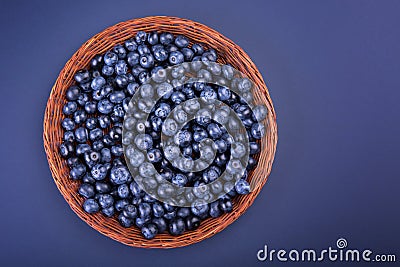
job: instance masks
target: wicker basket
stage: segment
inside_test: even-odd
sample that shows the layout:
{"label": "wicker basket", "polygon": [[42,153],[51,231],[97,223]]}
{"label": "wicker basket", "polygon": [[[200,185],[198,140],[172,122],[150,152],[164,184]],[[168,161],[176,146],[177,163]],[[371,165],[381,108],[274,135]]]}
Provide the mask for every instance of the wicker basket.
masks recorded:
{"label": "wicker basket", "polygon": [[[122,22],[108,28],[87,41],[79,49],[66,64],[60,73],[52,89],[47,105],[44,118],[44,146],[53,178],[59,190],[74,212],[89,225],[101,233],[113,239],[129,246],[149,248],[170,248],[186,246],[208,238],[221,231],[233,222],[249,208],[265,183],[270,173],[275,153],[277,141],[277,133],[276,116],[270,96],[261,75],[247,54],[237,45],[216,31],[202,24],[188,20],[174,17],[154,16]],[[258,167],[250,174],[251,185],[256,187],[250,194],[241,196],[234,199],[234,210],[216,219],[211,218],[202,222],[200,227],[194,231],[187,231],[183,235],[175,237],[168,234],[160,234],[151,240],[144,239],[137,227],[123,228],[115,218],[107,218],[100,213],[92,215],[85,213],[81,207],[84,200],[77,192],[79,183],[69,179],[69,169],[65,160],[58,154],[58,147],[62,141],[63,132],[59,122],[63,119],[62,107],[66,102],[64,98],[66,89],[74,83],[73,74],[81,68],[87,68],[91,59],[94,55],[103,53],[132,36],[140,30],[147,31],[167,31],[172,33],[185,35],[194,42],[199,42],[216,50],[220,56],[219,63],[229,63],[235,68],[249,77],[259,88],[254,93],[256,103],[262,103],[268,108],[269,112],[265,122],[266,128],[266,135],[262,141],[263,147],[259,159]]]}

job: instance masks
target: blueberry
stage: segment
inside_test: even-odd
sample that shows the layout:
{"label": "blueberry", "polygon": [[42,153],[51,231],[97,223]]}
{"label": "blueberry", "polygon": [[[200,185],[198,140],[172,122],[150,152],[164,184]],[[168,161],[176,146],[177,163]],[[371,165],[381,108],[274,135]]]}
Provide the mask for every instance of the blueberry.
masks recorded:
{"label": "blueberry", "polygon": [[113,109],[114,105],[107,99],[103,99],[99,101],[97,107],[98,111],[103,114],[110,114]]}
{"label": "blueberry", "polygon": [[231,200],[228,198],[223,198],[225,199],[220,199],[219,202],[219,207],[223,212],[228,213],[232,211],[233,207]]}
{"label": "blueberry", "polygon": [[197,43],[196,43],[192,45],[192,50],[194,51],[195,55],[199,56],[203,54],[204,53],[204,49],[202,45]]}
{"label": "blueberry", "polygon": [[118,217],[119,223],[120,221],[121,226],[128,228],[132,226],[134,223],[134,221],[133,220],[128,218],[123,215],[123,213],[120,213]]}
{"label": "blueberry", "polygon": [[202,176],[205,183],[213,182],[214,181],[220,177],[221,172],[219,168],[215,166],[211,166],[210,168],[204,171]]}
{"label": "blueberry", "polygon": [[96,151],[88,151],[84,153],[84,159],[87,166],[92,167],[97,164],[100,160],[100,153]]}
{"label": "blueberry", "polygon": [[147,45],[143,44],[141,45],[139,45],[137,49],[137,50],[139,54],[139,55],[150,54],[151,52],[151,51]]}
{"label": "blueberry", "polygon": [[216,139],[220,138],[222,135],[222,131],[218,124],[214,123],[210,123],[207,127],[207,129],[208,133],[211,138]]}
{"label": "blueberry", "polygon": [[166,46],[166,51],[169,53],[178,51],[179,49],[176,45],[172,44],[170,44]]}
{"label": "blueberry", "polygon": [[185,218],[190,215],[190,209],[186,207],[182,207],[177,210],[177,215],[178,217]]}
{"label": "blueberry", "polygon": [[220,86],[219,88],[218,86],[218,97],[221,101],[225,101],[231,98],[231,94],[232,94],[229,88]]}
{"label": "blueberry", "polygon": [[173,178],[172,176],[172,180],[171,182],[176,185],[180,187],[184,187],[188,181],[187,177],[185,175],[181,174],[177,173],[179,174],[176,174]]}
{"label": "blueberry", "polygon": [[78,106],[76,102],[72,101],[68,102],[63,106],[63,113],[66,115],[71,115],[76,111]]}
{"label": "blueberry", "polygon": [[260,152],[260,145],[256,142],[249,142],[249,154],[252,155],[256,154]]}
{"label": "blueberry", "polygon": [[124,91],[116,91],[112,92],[109,96],[109,100],[113,103],[115,104],[120,103],[125,99],[125,95]]}
{"label": "blueberry", "polygon": [[114,204],[116,210],[119,211],[123,211],[126,206],[129,205],[129,201],[126,199],[121,199],[123,200],[119,200],[115,202],[115,206]]}
{"label": "blueberry", "polygon": [[141,231],[144,237],[149,240],[154,238],[158,232],[158,229],[156,225],[151,223],[148,224],[142,227]]}
{"label": "blueberry", "polygon": [[118,75],[117,77],[116,75],[115,82],[119,88],[123,88],[126,87],[129,81],[128,82],[128,77],[125,75]]}
{"label": "blueberry", "polygon": [[103,131],[101,129],[97,128],[90,130],[89,135],[89,139],[93,141],[100,140],[103,136]]}
{"label": "blueberry", "polygon": [[194,131],[193,135],[193,139],[195,142],[199,142],[204,139],[207,138],[208,138],[208,134],[206,130],[202,129],[201,129]]}
{"label": "blueberry", "polygon": [[238,181],[235,185],[235,189],[237,193],[242,195],[244,194],[248,194],[250,191],[250,186],[248,182],[244,180],[242,180],[242,179]]}
{"label": "blueberry", "polygon": [[162,156],[162,152],[158,149],[152,148],[154,149],[150,149],[147,153],[147,157],[150,162],[155,163],[159,162],[161,161],[163,157]]}
{"label": "blueberry", "polygon": [[124,59],[126,57],[126,53],[127,53],[125,49],[122,45],[117,45],[112,49],[115,54],[117,54],[118,58],[120,59]]}
{"label": "blueberry", "polygon": [[103,163],[107,163],[111,161],[111,152],[109,148],[103,148],[100,153],[101,155],[101,162]]}
{"label": "blueberry", "polygon": [[103,64],[103,56],[101,55],[95,55],[92,59],[90,63],[91,68],[95,70],[101,68]]}
{"label": "blueberry", "polygon": [[157,32],[152,32],[148,34],[147,41],[150,45],[154,45],[158,43],[159,39],[159,36],[158,36]]}
{"label": "blueberry", "polygon": [[180,48],[183,48],[188,46],[189,45],[189,41],[188,38],[182,35],[178,35],[175,39],[175,45]]}
{"label": "blueberry", "polygon": [[109,135],[112,140],[117,141],[121,140],[122,136],[122,129],[121,127],[117,127],[115,126],[111,128],[109,132]]}
{"label": "blueberry", "polygon": [[156,45],[152,47],[153,55],[154,55],[154,59],[159,62],[162,62],[168,59],[168,51],[163,47],[165,46],[160,45]]}
{"label": "blueberry", "polygon": [[247,166],[246,167],[247,170],[251,170],[256,167],[257,163],[258,163],[257,160],[252,157],[249,157]]}
{"label": "blueberry", "polygon": [[113,217],[115,213],[115,211],[114,206],[111,206],[107,208],[104,208],[100,211],[107,217]]}
{"label": "blueberry", "polygon": [[181,51],[181,52],[184,56],[184,60],[187,61],[191,61],[193,59],[194,55],[194,53],[192,49],[185,47],[186,48],[182,48]]}
{"label": "blueberry", "polygon": [[213,218],[215,218],[219,217],[222,213],[222,212],[219,207],[219,202],[217,201],[213,202],[210,205],[209,215]]}
{"label": "blueberry", "polygon": [[174,51],[170,53],[169,58],[169,63],[173,65],[177,65],[183,63],[184,59],[184,55],[180,52],[178,51]]}
{"label": "blueberry", "polygon": [[123,212],[122,214],[127,218],[131,219],[135,219],[137,217],[138,213],[136,206],[133,205],[133,204],[129,204],[125,206],[124,205]]}
{"label": "blueberry", "polygon": [[196,230],[200,225],[201,220],[200,218],[196,216],[191,215],[185,218],[185,225],[187,230]]}
{"label": "blueberry", "polygon": [[181,218],[175,218],[169,222],[169,233],[174,236],[181,235],[185,230],[185,223],[183,219]]}
{"label": "blueberry", "polygon": [[143,31],[139,31],[135,36],[135,41],[137,44],[141,44],[145,42],[147,38],[147,33]]}
{"label": "blueberry", "polygon": [[87,144],[78,144],[76,147],[76,154],[78,155],[82,155],[86,152],[91,150],[90,146]]}
{"label": "blueberry", "polygon": [[151,211],[152,209],[150,205],[151,204],[145,203],[140,203],[138,207],[139,215],[141,218],[145,218],[151,215]]}
{"label": "blueberry", "polygon": [[101,76],[97,76],[99,77],[94,78],[91,83],[91,88],[94,90],[99,90],[106,84],[106,80]]}
{"label": "blueberry", "polygon": [[164,218],[153,218],[152,221],[153,224],[156,225],[158,232],[158,233],[162,233],[162,232],[166,231],[167,227],[167,224]]}
{"label": "blueberry", "polygon": [[118,59],[118,55],[115,53],[110,51],[105,54],[103,59],[105,64],[111,66],[115,65],[117,63]]}
{"label": "blueberry", "polygon": [[209,207],[205,201],[201,199],[197,199],[192,203],[191,210],[193,214],[202,218],[207,216],[207,215],[209,208]]}
{"label": "blueberry", "polygon": [[77,86],[73,85],[68,88],[66,92],[66,96],[67,100],[72,101],[78,100],[80,93],[81,95],[80,88]]}
{"label": "blueberry", "polygon": [[70,171],[70,175],[71,179],[76,180],[80,179],[84,176],[86,172],[86,168],[85,165],[81,164],[76,164]]}
{"label": "blueberry", "polygon": [[137,147],[141,150],[147,150],[151,148],[152,148],[153,144],[153,140],[151,136],[148,134],[139,134],[135,137],[134,141]]}
{"label": "blueberry", "polygon": [[260,139],[264,136],[265,132],[265,128],[263,124],[259,123],[254,123],[251,128],[251,136],[256,139]]}
{"label": "blueberry", "polygon": [[79,106],[84,107],[87,102],[89,101],[89,96],[85,93],[81,93],[83,94],[80,94],[76,102],[77,102]]}
{"label": "blueberry", "polygon": [[174,140],[176,145],[180,146],[181,147],[185,147],[190,145],[192,141],[192,136],[191,132],[187,130],[183,130],[183,131],[178,132],[177,136],[176,134]]}
{"label": "blueberry", "polygon": [[105,165],[103,164],[96,164],[91,170],[91,174],[94,179],[100,181],[98,180],[103,180],[107,175],[108,171]]}
{"label": "blueberry", "polygon": [[115,73],[118,75],[122,75],[126,74],[128,69],[127,65],[124,60],[121,60],[117,61],[117,62],[115,66]]}
{"label": "blueberry", "polygon": [[73,131],[66,131],[65,133],[64,131],[63,140],[63,141],[67,141],[71,142],[75,141],[75,136]]}
{"label": "blueberry", "polygon": [[171,33],[165,32],[163,33],[161,33],[159,39],[160,43],[164,45],[167,45],[173,42],[174,38],[174,37]]}
{"label": "blueberry", "polygon": [[86,199],[83,205],[83,209],[88,213],[91,213],[89,214],[95,213],[99,211],[99,205],[95,199],[89,198],[90,199]]}
{"label": "blueberry", "polygon": [[112,196],[109,194],[101,194],[98,200],[99,203],[102,208],[107,208],[113,205],[114,204],[114,200]]}
{"label": "blueberry", "polygon": [[102,68],[101,72],[104,76],[108,76],[108,77],[113,75],[114,73],[114,67],[108,65],[104,65]]}
{"label": "blueberry", "polygon": [[80,127],[75,130],[75,140],[80,143],[84,143],[86,142],[88,138],[88,134],[87,129],[83,127]]}
{"label": "blueberry", "polygon": [[89,71],[85,69],[80,69],[82,70],[79,70],[75,73],[74,78],[76,82],[81,83],[85,83],[89,81],[90,79],[90,75]]}
{"label": "blueberry", "polygon": [[116,157],[119,157],[123,155],[123,149],[121,145],[115,145],[111,147],[111,151],[110,149],[112,155]]}
{"label": "blueberry", "polygon": [[162,217],[164,214],[164,210],[162,206],[159,202],[157,202],[152,204],[152,211],[154,216],[157,217]]}
{"label": "blueberry", "polygon": [[66,141],[68,142],[64,142],[60,145],[59,150],[62,157],[67,158],[73,155],[74,155],[75,151],[74,152],[74,147],[72,143],[73,142]]}
{"label": "blueberry", "polygon": [[[110,179],[112,183],[119,185],[125,183],[129,180],[130,176],[128,169],[124,166],[120,166],[116,167],[113,167],[111,170],[110,175]],[[93,173],[92,174],[94,177]],[[94,178],[96,179],[95,176]]]}
{"label": "blueberry", "polygon": [[202,92],[201,90],[200,96],[203,101],[207,103],[214,103],[214,102],[217,98],[217,93],[210,87],[206,87]]}
{"label": "blueberry", "polygon": [[139,228],[141,229],[145,224],[151,221],[151,217],[147,217],[143,218],[141,217],[137,217],[135,220],[135,225]]}
{"label": "blueberry", "polygon": [[178,91],[176,91],[172,93],[170,99],[171,97],[171,101],[175,104],[178,105],[184,101],[185,101],[186,97],[185,96],[182,92]]}
{"label": "blueberry", "polygon": [[127,50],[130,51],[135,51],[137,49],[137,45],[135,40],[133,38],[131,39],[130,39],[126,41],[125,41],[124,45]]}
{"label": "blueberry", "polygon": [[74,129],[75,127],[75,122],[70,118],[66,118],[62,120],[62,126],[65,130],[70,131]]}

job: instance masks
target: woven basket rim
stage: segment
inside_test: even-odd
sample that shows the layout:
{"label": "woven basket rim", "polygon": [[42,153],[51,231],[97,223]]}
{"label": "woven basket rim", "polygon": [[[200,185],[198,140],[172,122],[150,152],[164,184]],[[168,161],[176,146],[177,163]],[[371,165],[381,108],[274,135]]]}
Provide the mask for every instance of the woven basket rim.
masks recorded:
{"label": "woven basket rim", "polygon": [[[244,51],[232,41],[214,30],[200,23],[187,19],[165,16],[153,16],[134,19],[118,23],[93,36],[80,47],[67,62],[61,71],[50,93],[45,112],[43,125],[44,129],[43,135],[44,147],[53,179],[58,189],[73,211],[90,226],[99,232],[117,241],[130,246],[148,248],[173,248],[185,246],[201,241],[221,231],[243,214],[251,205],[268,179],[274,160],[278,136],[275,110],[265,82],[255,65]],[[253,179],[263,179],[259,187],[249,194],[234,199],[234,211],[217,218],[210,218],[203,221],[198,230],[185,232],[182,236],[175,237],[168,234],[160,234],[151,240],[147,240],[142,237],[138,229],[124,228],[114,219],[107,218],[99,213],[90,215],[83,212],[81,206],[83,198],[77,194],[76,190],[78,183],[68,179],[68,168],[58,152],[57,148],[60,142],[60,130],[59,122],[62,117],[61,108],[65,101],[61,95],[73,81],[73,73],[83,67],[87,67],[90,60],[96,53],[102,53],[123,40],[140,30],[150,31],[155,29],[161,31],[168,31],[175,34],[180,33],[185,35],[192,40],[200,39],[209,47],[216,49],[221,56],[223,64],[226,60],[239,70],[244,73],[257,85],[258,89],[255,93],[267,107],[269,111],[267,118],[267,135],[261,142],[266,143],[265,162],[250,175]],[[235,62],[228,61],[231,57]]]}

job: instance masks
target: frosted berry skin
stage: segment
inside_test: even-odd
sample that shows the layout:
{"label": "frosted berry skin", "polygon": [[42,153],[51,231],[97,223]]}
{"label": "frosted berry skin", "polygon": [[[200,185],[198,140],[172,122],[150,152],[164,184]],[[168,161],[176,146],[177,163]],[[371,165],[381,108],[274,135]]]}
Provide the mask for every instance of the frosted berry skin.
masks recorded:
{"label": "frosted berry skin", "polygon": [[[203,219],[216,218],[235,209],[232,200],[236,195],[250,193],[247,173],[234,185],[232,178],[245,168],[250,172],[257,164],[257,156],[261,150],[259,141],[265,134],[265,129],[261,122],[269,113],[264,106],[248,106],[246,101],[252,98],[250,91],[252,86],[251,81],[234,77],[232,66],[211,64],[219,58],[217,52],[198,43],[191,45],[187,37],[164,32],[139,32],[102,54],[94,56],[87,67],[74,73],[74,84],[67,88],[62,112],[65,117],[60,123],[64,131],[59,151],[70,169],[70,178],[81,182],[76,192],[84,199],[82,209],[89,214],[100,213],[104,216],[116,220],[124,227],[138,227],[145,239],[150,239],[167,232],[175,236],[198,229]],[[157,188],[157,182],[151,177],[156,171],[160,173],[159,178],[164,179],[179,187],[194,186],[193,192],[182,196],[190,200],[200,196],[206,199],[209,194],[228,193],[221,198],[210,203],[196,201],[191,207],[177,207],[160,202],[143,191],[127,168],[127,162],[138,169],[141,177],[146,180],[145,186],[166,198],[171,196],[171,184],[165,184]],[[148,120],[133,116],[125,118],[131,99],[136,94],[141,94],[144,109],[148,100],[156,96],[162,97],[150,112]],[[211,165],[198,172],[183,172],[177,167],[198,160],[199,166],[206,164],[201,157],[202,141],[210,138],[214,143],[206,147],[206,151],[215,150],[215,158]],[[245,125],[250,142],[248,163],[245,167],[239,160],[244,152],[243,143],[232,141],[227,135],[227,130],[236,130],[241,122]],[[206,80],[215,75],[220,75],[219,85],[197,82],[183,85],[180,81],[188,67]],[[240,121],[229,114],[230,110],[220,109],[213,114],[199,104],[205,104],[212,109],[218,99],[233,109]],[[131,130],[136,129],[140,134],[130,138],[122,138],[122,127]],[[160,146],[161,134],[172,137],[173,142],[165,147]],[[155,90],[143,84],[151,76],[160,86]],[[229,174],[224,178],[231,186],[215,180],[225,171]],[[242,93],[243,98],[232,92],[228,86],[233,86]],[[209,191],[202,190],[202,185],[214,182]],[[167,78],[166,67],[174,67],[171,76]],[[188,120],[190,115],[197,115],[195,120]],[[122,144],[128,146],[124,156]],[[207,69],[201,69],[202,62],[207,65]],[[184,106],[174,110],[180,103]],[[184,159],[177,163],[180,156]],[[185,125],[181,130],[178,125]],[[181,64],[189,61],[189,65]]]}

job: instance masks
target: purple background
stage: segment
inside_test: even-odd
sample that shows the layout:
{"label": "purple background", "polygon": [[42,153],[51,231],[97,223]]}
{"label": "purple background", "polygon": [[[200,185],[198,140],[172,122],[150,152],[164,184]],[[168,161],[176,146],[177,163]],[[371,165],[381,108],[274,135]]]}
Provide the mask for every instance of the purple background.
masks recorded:
{"label": "purple background", "polygon": [[[7,266],[166,266],[272,266],[257,261],[256,252],[266,244],[273,248],[298,249],[310,248],[321,249],[334,245],[338,237],[346,237],[351,248],[369,248],[378,253],[396,253],[400,259],[400,216],[399,212],[400,162],[400,52],[399,47],[400,1],[243,1],[241,5],[228,1],[125,1],[121,2],[111,1],[2,1],[0,2],[1,40],[0,44],[1,120],[1,178],[0,207],[1,213],[0,266]],[[267,83],[278,114],[279,142],[272,174],[263,190],[247,213],[224,231],[203,242],[180,249],[168,250],[149,250],[127,247],[101,235],[81,221],[69,208],[53,183],[43,148],[42,129],[44,110],[51,88],[67,59],[90,37],[117,22],[150,15],[170,15],[184,17],[201,22],[217,30],[241,46],[255,62]]]}

